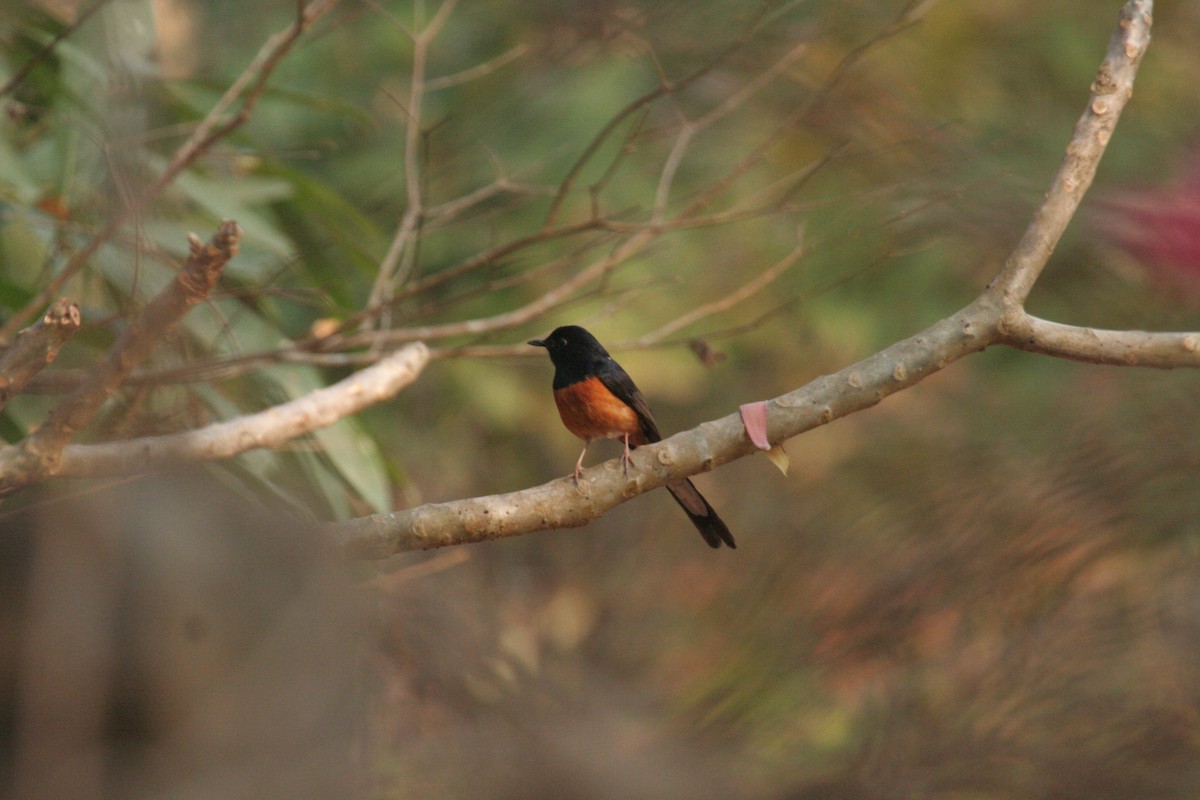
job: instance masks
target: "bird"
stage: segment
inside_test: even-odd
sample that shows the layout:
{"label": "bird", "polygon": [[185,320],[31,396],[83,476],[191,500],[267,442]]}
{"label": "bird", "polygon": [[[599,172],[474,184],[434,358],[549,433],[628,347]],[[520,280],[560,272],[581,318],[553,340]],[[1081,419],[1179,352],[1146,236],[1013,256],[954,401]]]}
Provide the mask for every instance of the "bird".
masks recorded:
{"label": "bird", "polygon": [[[603,438],[623,440],[622,464],[627,473],[631,450],[640,445],[660,441],[662,437],[645,398],[627,373],[590,332],[580,326],[570,325],[556,328],[544,339],[529,340],[528,344],[546,349],[555,368],[552,387],[555,402],[564,426],[574,435],[584,440],[584,447],[575,465],[574,476],[577,483],[581,477],[583,459],[591,442]],[[684,478],[667,484],[666,488],[692,521],[710,547],[737,547],[728,528],[690,480]]]}

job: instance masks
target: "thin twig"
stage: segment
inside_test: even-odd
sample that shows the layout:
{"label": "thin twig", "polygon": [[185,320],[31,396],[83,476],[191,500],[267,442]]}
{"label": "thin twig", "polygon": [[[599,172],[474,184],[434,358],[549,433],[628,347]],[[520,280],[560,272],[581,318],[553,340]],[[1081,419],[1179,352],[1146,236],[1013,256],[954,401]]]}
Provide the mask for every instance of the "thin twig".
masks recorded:
{"label": "thin twig", "polygon": [[773,283],[788,269],[800,261],[805,253],[802,237],[791,252],[754,278],[720,299],[698,307],[639,337],[633,344],[637,347],[648,346],[707,317],[723,312],[745,301]]}
{"label": "thin twig", "polygon": [[687,149],[696,137],[744,105],[756,94],[767,86],[797,61],[809,49],[806,42],[795,46],[771,65],[722,102],[698,119],[684,121],[661,172],[655,199],[653,219],[660,219],[664,214],[675,175]]}
{"label": "thin twig", "polygon": [[665,95],[683,90],[710,73],[748,42],[752,34],[752,29],[730,45],[715,58],[678,82],[660,81],[659,86],[635,99],[613,116],[584,149],[561,182],[557,193],[552,201],[543,224],[544,228],[552,227],[556,223],[562,207],[578,176],[611,135],[631,116]]}
{"label": "thin twig", "polygon": [[822,102],[836,89],[859,61],[878,46],[920,22],[925,5],[924,0],[912,0],[889,26],[850,51],[841,59],[823,83],[820,89],[757,144],[731,169],[705,189],[697,193],[683,212],[684,217],[697,214],[727,192],[738,179],[762,161],[770,150],[819,107]]}
{"label": "thin twig", "polygon": [[422,128],[422,116],[429,48],[446,23],[458,0],[444,0],[428,25],[422,28],[420,24],[422,3],[414,5],[414,13],[417,17],[414,37],[409,97],[407,102],[404,151],[405,181],[407,205],[400,224],[386,254],[380,263],[368,303],[369,306],[386,309],[397,285],[403,284],[414,269],[424,212],[422,190],[422,175],[420,167]]}
{"label": "thin twig", "polygon": [[523,44],[518,44],[500,55],[494,58],[459,72],[437,78],[432,78],[426,81],[425,89],[427,93],[441,90],[480,79],[509,63],[522,57],[528,52],[529,48]]}
{"label": "thin twig", "polygon": [[527,323],[570,299],[577,292],[644,250],[662,234],[661,229],[647,228],[618,244],[611,253],[595,261],[567,280],[518,308],[487,317],[428,326],[412,326],[401,329],[354,333],[339,337],[335,345],[344,348],[395,345],[411,341],[425,341],[465,335],[476,335],[511,329]]}

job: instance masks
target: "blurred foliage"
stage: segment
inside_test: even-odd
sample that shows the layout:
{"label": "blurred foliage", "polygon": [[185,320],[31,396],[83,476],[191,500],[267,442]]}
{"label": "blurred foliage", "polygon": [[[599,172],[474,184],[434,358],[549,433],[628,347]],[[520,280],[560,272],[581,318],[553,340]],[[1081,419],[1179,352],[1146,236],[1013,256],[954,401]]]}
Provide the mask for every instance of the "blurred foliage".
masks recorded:
{"label": "blurred foliage", "polygon": [[[737,553],[708,553],[664,496],[637,499],[587,528],[469,548],[469,553],[399,556],[364,577],[376,603],[384,654],[373,760],[380,797],[1192,797],[1200,787],[1200,622],[1197,376],[1076,365],[1008,351],[973,356],[884,405],[789,442],[794,475],[784,480],[762,458],[738,462],[699,482],[739,539]],[[608,215],[634,218],[648,210],[681,113],[698,118],[802,41],[808,48],[786,74],[697,140],[679,170],[677,197],[714,180],[781,123],[787,133],[719,204],[726,208],[781,176],[830,157],[774,214],[667,236],[589,295],[519,330],[449,344],[518,343],[565,321],[586,324],[605,342],[627,341],[739,287],[788,251],[802,225],[809,253],[763,296],[685,330],[726,356],[709,369],[679,346],[618,353],[668,430],[681,429],[843,366],[952,312],[979,292],[1017,240],[1060,157],[1114,23],[1119,2],[931,2],[921,23],[871,47],[831,86],[840,62],[896,20],[905,2],[478,2],[461,3],[430,51],[429,76],[449,76],[516,52],[479,77],[426,95],[421,180],[427,204],[449,203],[504,176],[531,191],[500,194],[422,237],[417,275],[434,276],[484,248],[537,232],[557,185],[602,126],[665,76],[677,80],[711,62],[760,18],[761,30],[686,91],[648,106],[589,162],[563,214],[581,220],[590,212],[588,188],[622,154],[600,198]],[[89,323],[59,363],[88,365],[183,257],[187,233],[235,217],[248,233],[217,300],[192,312],[155,367],[267,349],[362,308],[405,206],[404,142],[415,17],[429,21],[435,3],[346,2],[287,56],[250,121],[190,169],[67,288]],[[296,7],[291,1],[111,0],[97,17],[71,34],[7,97],[0,127],[0,306],[11,314],[148,179]],[[319,518],[519,488],[568,472],[577,444],[557,423],[545,360],[443,359],[398,399],[278,453],[252,453],[218,469],[244,493],[271,498]],[[1200,120],[1185,110],[1200,78],[1200,6],[1166,2],[1156,11],[1154,40],[1092,192],[1030,300],[1038,316],[1104,328],[1200,329],[1195,290],[1181,291],[1180,268],[1130,243],[1131,199],[1178,197],[1177,175],[1195,172]],[[341,377],[340,370],[283,364],[235,379],[115,397],[101,432],[173,431],[265,407]],[[438,323],[505,312],[554,285],[606,242],[548,241],[486,272],[416,295],[395,307],[398,324]],[[41,6],[17,3],[0,9],[0,83],[65,25]],[[54,397],[20,397],[0,420],[9,440],[41,422]],[[566,267],[496,289],[492,284],[568,256]]]}

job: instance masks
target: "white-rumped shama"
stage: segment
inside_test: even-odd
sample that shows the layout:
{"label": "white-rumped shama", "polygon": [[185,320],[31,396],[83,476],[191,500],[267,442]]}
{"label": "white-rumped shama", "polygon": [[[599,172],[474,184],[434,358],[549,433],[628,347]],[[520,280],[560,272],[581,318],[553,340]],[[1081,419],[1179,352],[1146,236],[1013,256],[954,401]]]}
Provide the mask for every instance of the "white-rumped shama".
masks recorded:
{"label": "white-rumped shama", "polygon": [[[528,341],[530,345],[546,348],[555,367],[553,394],[562,421],[567,429],[586,442],[573,472],[577,481],[581,473],[583,458],[591,441],[602,438],[618,439],[624,441],[623,464],[627,469],[630,450],[640,445],[660,441],[662,437],[643,396],[629,376],[590,332],[579,326],[564,326],[556,329],[545,339]],[[687,478],[669,483],[666,487],[711,547],[718,548],[723,543],[733,549],[736,545],[730,531],[711,506]]]}

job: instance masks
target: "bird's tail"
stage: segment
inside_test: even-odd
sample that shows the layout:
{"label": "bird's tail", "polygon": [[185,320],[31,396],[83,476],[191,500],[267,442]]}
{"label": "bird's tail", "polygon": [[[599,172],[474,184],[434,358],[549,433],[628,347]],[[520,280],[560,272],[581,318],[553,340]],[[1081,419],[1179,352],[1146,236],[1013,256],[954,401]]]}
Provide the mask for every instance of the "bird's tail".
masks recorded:
{"label": "bird's tail", "polygon": [[669,483],[666,487],[676,501],[684,510],[710,547],[718,548],[723,544],[735,549],[736,545],[730,531],[711,506],[688,478],[680,481]]}

